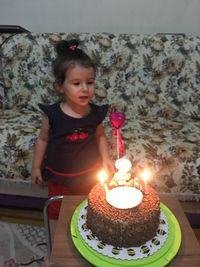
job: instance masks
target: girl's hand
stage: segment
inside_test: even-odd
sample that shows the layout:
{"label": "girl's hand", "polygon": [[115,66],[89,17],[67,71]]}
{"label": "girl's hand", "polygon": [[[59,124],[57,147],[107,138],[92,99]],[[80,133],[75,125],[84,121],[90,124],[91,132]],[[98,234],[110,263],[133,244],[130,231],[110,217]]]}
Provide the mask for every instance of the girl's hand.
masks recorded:
{"label": "girl's hand", "polygon": [[31,174],[32,179],[32,183],[35,184],[41,185],[43,182],[43,181],[40,168],[34,168],[36,169],[32,169],[32,176]]}

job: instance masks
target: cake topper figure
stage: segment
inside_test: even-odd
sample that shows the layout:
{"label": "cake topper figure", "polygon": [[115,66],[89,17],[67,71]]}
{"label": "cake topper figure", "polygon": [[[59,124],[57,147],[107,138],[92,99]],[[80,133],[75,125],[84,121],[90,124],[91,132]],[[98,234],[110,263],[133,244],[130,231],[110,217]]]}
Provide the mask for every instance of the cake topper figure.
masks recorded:
{"label": "cake topper figure", "polygon": [[112,146],[113,150],[115,146],[114,143],[114,137],[116,134],[117,138],[117,158],[118,158],[124,154],[124,146],[120,132],[120,128],[123,124],[125,120],[125,114],[122,112],[111,112],[109,116],[109,118],[111,123],[114,127],[114,129],[112,133]]}

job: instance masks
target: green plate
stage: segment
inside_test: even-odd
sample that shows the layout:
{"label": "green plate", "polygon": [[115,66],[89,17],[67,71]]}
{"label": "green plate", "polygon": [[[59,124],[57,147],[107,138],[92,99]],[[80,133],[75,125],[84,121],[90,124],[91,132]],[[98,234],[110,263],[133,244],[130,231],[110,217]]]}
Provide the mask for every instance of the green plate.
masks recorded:
{"label": "green plate", "polygon": [[166,266],[176,255],[180,247],[181,241],[181,230],[178,222],[176,218],[169,208],[162,203],[160,204],[160,208],[167,218],[169,230],[168,237],[163,246],[156,252],[152,255],[145,257],[141,259],[131,260],[124,260],[116,259],[105,256],[94,250],[90,247],[88,245],[83,239],[80,234],[78,228],[78,216],[82,207],[86,204],[87,200],[86,198],[76,209],[73,214],[70,227],[72,240],[76,248],[83,257],[89,262],[95,266],[114,267],[118,266],[119,267],[131,266],[136,267],[141,267],[145,266],[152,267],[159,267]]}

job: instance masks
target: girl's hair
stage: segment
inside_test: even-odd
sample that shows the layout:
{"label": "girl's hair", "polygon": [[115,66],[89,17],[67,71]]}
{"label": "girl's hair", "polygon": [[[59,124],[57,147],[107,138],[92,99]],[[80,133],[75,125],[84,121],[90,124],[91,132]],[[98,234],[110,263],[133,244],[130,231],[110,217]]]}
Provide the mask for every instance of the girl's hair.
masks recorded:
{"label": "girl's hair", "polygon": [[92,67],[94,69],[94,73],[96,68],[94,63],[89,56],[80,49],[78,48],[79,42],[74,39],[69,41],[63,40],[58,42],[55,47],[56,48],[57,56],[55,60],[53,62],[53,71],[55,78],[55,82],[60,85],[64,83],[66,72],[67,70],[77,65],[84,66],[82,67],[88,68]]}

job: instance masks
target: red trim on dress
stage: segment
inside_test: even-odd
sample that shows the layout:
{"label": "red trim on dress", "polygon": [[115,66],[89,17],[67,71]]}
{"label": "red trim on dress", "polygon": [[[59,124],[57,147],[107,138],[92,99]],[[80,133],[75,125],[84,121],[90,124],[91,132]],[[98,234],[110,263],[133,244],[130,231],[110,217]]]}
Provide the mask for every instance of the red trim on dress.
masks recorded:
{"label": "red trim on dress", "polygon": [[99,167],[99,162],[97,163],[92,167],[83,171],[76,173],[63,173],[53,170],[51,167],[45,166],[45,170],[46,169],[56,175],[63,176],[63,177],[72,176],[79,176],[94,170],[97,169],[98,165]]}

